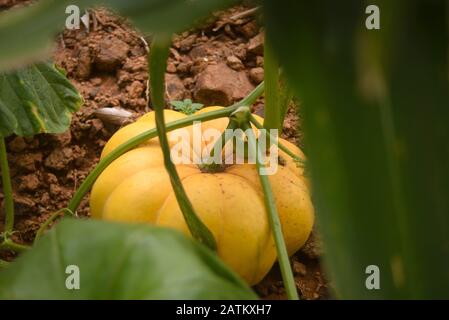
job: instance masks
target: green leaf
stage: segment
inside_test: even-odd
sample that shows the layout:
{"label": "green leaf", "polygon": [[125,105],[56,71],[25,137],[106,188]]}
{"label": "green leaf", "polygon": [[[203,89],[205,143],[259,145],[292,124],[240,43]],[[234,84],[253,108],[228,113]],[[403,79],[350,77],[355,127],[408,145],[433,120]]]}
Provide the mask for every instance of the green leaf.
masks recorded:
{"label": "green leaf", "polygon": [[185,107],[183,106],[185,106],[183,101],[170,101],[170,104],[176,109],[174,110],[179,110],[183,108]]}
{"label": "green leaf", "polygon": [[[367,3],[348,1],[267,1],[264,8],[268,34],[272,40],[273,47],[296,94],[302,101],[304,133],[312,179],[313,191],[319,225],[326,246],[326,263],[338,297],[346,298],[449,298],[449,140],[448,21],[446,1],[370,1],[379,6],[381,15],[381,30],[366,30],[365,25]],[[380,268],[380,290],[368,290],[365,283],[369,275],[365,270],[371,264]]]}
{"label": "green leaf", "polygon": [[204,105],[200,103],[192,103],[192,99],[185,99],[182,101],[171,101],[170,103],[174,108],[176,110],[188,115],[194,114],[197,111],[201,109]]}
{"label": "green leaf", "polygon": [[[62,221],[46,235],[37,242],[36,246],[0,271],[0,298],[5,299],[255,299],[255,294],[241,280],[226,268],[212,252],[176,231],[147,225],[122,224],[90,220],[81,221],[68,218]],[[66,268],[70,265],[79,266],[80,290],[68,290],[65,285],[67,277]]]}
{"label": "green leaf", "polygon": [[170,35],[174,32],[179,32],[189,27],[199,19],[205,18],[211,11],[231,5],[237,0],[137,0],[130,1],[125,0],[43,0],[28,7],[0,13],[0,69],[9,68],[13,65],[27,63],[32,59],[40,58],[51,46],[57,33],[63,30],[66,20],[70,15],[65,13],[67,5],[77,5],[80,9],[80,15],[84,15],[84,9],[98,5],[106,6],[131,19],[134,24],[142,31]]}
{"label": "green leaf", "polygon": [[82,98],[74,87],[60,71],[56,69],[54,65],[49,63],[41,63],[17,71],[0,74],[0,133],[3,137],[14,133],[21,136],[30,136],[39,133],[60,133],[65,131],[69,127],[71,118],[71,113],[78,110],[83,102]]}
{"label": "green leaf", "polygon": [[192,105],[191,106],[194,111],[195,112],[201,109],[204,105],[200,103],[192,103]]}

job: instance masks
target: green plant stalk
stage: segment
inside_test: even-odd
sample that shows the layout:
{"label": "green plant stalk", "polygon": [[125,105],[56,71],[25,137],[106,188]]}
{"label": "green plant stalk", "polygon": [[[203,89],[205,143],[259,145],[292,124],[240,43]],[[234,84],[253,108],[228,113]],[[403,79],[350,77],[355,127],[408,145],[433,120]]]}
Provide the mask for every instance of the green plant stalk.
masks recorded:
{"label": "green plant stalk", "polygon": [[284,121],[289,105],[290,101],[293,99],[293,93],[288,83],[285,78],[285,76],[281,69],[280,78],[280,87],[279,85],[280,90],[279,97],[280,119],[280,125],[282,129]]}
{"label": "green plant stalk", "polygon": [[40,238],[50,224],[51,223],[58,218],[62,211],[63,212],[64,212],[66,216],[68,214],[73,216],[75,214],[67,208],[63,208],[55,212],[41,225],[36,234],[34,241],[34,244]]}
{"label": "green plant stalk", "polygon": [[10,173],[8,164],[6,146],[4,137],[0,137],[0,165],[2,176],[3,191],[4,195],[5,211],[6,212],[5,217],[5,227],[4,231],[6,238],[12,232],[14,225],[14,208],[13,193],[12,189]]}
{"label": "green plant stalk", "polygon": [[262,155],[258,149],[255,136],[249,123],[245,123],[241,126],[247,135],[250,149],[256,154],[256,164],[260,180],[264,194],[264,200],[270,224],[274,237],[278,258],[280,268],[286,291],[288,299],[293,300],[299,300],[298,294],[286,247],[281,224],[277,210],[275,201],[271,186],[268,177],[260,174],[260,170],[263,165],[260,161],[262,159]]}
{"label": "green plant stalk", "polygon": [[[267,131],[269,135],[271,141],[273,141],[277,146],[280,149],[293,159],[293,160],[299,162],[303,167],[305,164],[305,159],[302,159],[296,155],[289,149],[281,143],[272,135]],[[249,117],[250,122],[254,124],[258,129],[264,129],[262,125],[252,114]]]}
{"label": "green plant stalk", "polygon": [[210,153],[209,158],[212,160],[208,160],[207,163],[208,165],[213,163],[212,159],[215,157],[215,151],[216,149],[221,150],[225,147],[226,144],[232,136],[226,134],[226,130],[235,130],[237,127],[237,123],[234,121],[230,120],[230,121],[226,129],[222,133],[219,138],[215,143]]}
{"label": "green plant stalk", "polygon": [[190,232],[194,238],[215,252],[217,248],[216,242],[212,233],[197,215],[186,193],[181,180],[171,159],[170,150],[164,118],[164,108],[165,102],[164,97],[165,89],[164,79],[169,50],[170,42],[167,38],[154,38],[149,55],[149,76],[150,80],[151,96],[156,116],[155,117],[157,130],[160,143],[163,153],[165,168],[169,174],[172,186],[178,203]]}
{"label": "green plant stalk", "polygon": [[276,129],[281,130],[283,121],[281,121],[281,112],[279,102],[279,66],[274,56],[270,47],[269,39],[266,39],[264,47],[264,62],[265,94],[265,103],[264,128],[269,129]]}
{"label": "green plant stalk", "polygon": [[0,250],[9,250],[17,252],[22,252],[26,251],[31,247],[24,245],[15,243],[9,239],[7,237],[0,245]]}
{"label": "green plant stalk", "polygon": [[[136,147],[142,143],[157,136],[157,129],[155,128],[144,132],[130,139],[119,146],[101,160],[90,174],[86,178],[77,190],[69,203],[67,208],[72,212],[75,213],[85,195],[87,194],[98,177],[113,161],[128,151]],[[243,105],[251,105],[261,96],[264,91],[264,83],[262,82],[251,92],[244,99],[229,107],[197,115],[193,115],[182,119],[173,121],[166,124],[166,128],[167,132],[191,125],[196,121],[202,121],[204,122],[224,117],[227,117],[235,111],[239,107]]]}

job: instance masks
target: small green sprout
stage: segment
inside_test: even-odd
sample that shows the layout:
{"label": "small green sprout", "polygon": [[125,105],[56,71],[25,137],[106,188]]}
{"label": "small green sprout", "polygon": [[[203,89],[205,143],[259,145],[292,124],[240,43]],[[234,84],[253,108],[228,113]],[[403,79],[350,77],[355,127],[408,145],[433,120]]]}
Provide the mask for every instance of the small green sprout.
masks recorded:
{"label": "small green sprout", "polygon": [[204,105],[200,103],[192,103],[192,99],[185,99],[182,101],[171,101],[170,103],[174,108],[174,109],[183,113],[187,115],[190,115],[201,109]]}

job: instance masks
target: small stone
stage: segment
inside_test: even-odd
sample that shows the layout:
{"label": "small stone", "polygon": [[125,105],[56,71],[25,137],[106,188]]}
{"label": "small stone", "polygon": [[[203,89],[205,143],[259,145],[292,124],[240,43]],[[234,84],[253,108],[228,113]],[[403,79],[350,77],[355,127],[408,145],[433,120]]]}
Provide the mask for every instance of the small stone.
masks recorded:
{"label": "small stone", "polygon": [[20,136],[16,137],[8,144],[9,149],[14,152],[20,152],[26,149],[27,145],[23,137],[18,137]]}
{"label": "small stone", "polygon": [[263,33],[259,33],[258,35],[250,39],[248,46],[248,51],[257,55],[263,55],[264,47],[264,37]]}
{"label": "small stone", "polygon": [[187,52],[191,49],[197,38],[196,34],[191,34],[184,39],[179,42],[179,50],[182,52]]}
{"label": "small stone", "polygon": [[260,67],[255,67],[257,68],[252,68],[249,72],[249,76],[251,80],[254,84],[258,84],[262,82],[264,79],[264,69]]}
{"label": "small stone", "polygon": [[170,73],[176,73],[177,69],[174,63],[172,62],[171,62],[167,64],[167,68],[166,71]]}
{"label": "small stone", "polygon": [[307,274],[307,270],[305,265],[303,263],[296,261],[294,261],[293,264],[293,270],[295,274],[300,274],[298,275],[305,276]]}
{"label": "small stone", "polygon": [[31,210],[32,213],[36,204],[32,199],[31,197],[25,196],[18,194],[14,193],[14,202],[15,212],[18,216],[19,215],[29,214]]}
{"label": "small stone", "polygon": [[244,69],[244,66],[242,62],[238,57],[234,56],[228,56],[227,59],[227,65],[231,68],[237,71]]}
{"label": "small stone", "polygon": [[239,30],[245,37],[249,39],[255,36],[259,30],[259,28],[257,22],[254,20],[251,21],[239,27]]}
{"label": "small stone", "polygon": [[177,61],[181,60],[181,56],[176,49],[175,49],[171,47],[170,50],[170,55]]}

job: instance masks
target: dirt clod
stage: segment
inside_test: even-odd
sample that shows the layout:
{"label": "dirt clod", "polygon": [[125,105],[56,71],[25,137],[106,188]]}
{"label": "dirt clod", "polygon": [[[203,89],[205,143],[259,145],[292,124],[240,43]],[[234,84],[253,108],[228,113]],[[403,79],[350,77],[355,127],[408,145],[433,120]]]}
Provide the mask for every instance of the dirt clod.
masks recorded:
{"label": "dirt clod", "polygon": [[65,147],[67,148],[58,148],[53,151],[44,161],[44,165],[48,168],[56,170],[60,170],[66,167],[73,159],[73,152],[71,148]]}
{"label": "dirt clod", "polygon": [[262,82],[264,79],[264,69],[261,67],[258,67],[250,69],[249,74],[249,76],[251,80],[254,84],[258,84]]}
{"label": "dirt clod", "polygon": [[22,177],[21,176],[21,181],[19,186],[18,189],[20,191],[32,191],[30,192],[36,191],[40,184],[40,180],[38,175],[36,174],[29,174]]}
{"label": "dirt clod", "polygon": [[252,53],[258,55],[262,55],[264,50],[264,37],[263,33],[259,33],[258,35],[250,39],[248,47],[248,50]]}
{"label": "dirt clod", "polygon": [[15,137],[8,145],[9,150],[18,153],[26,149],[27,145],[23,137]]}
{"label": "dirt clod", "polygon": [[98,70],[108,72],[112,71],[123,62],[124,62],[130,49],[128,44],[121,40],[111,36],[101,40],[98,46],[94,61],[95,62],[95,66]]}
{"label": "dirt clod", "polygon": [[236,101],[245,97],[254,87],[249,81],[245,72],[238,72],[229,68],[226,64],[222,63],[214,65],[210,65],[198,75],[194,92],[194,96],[196,100],[206,105],[229,105]]}

